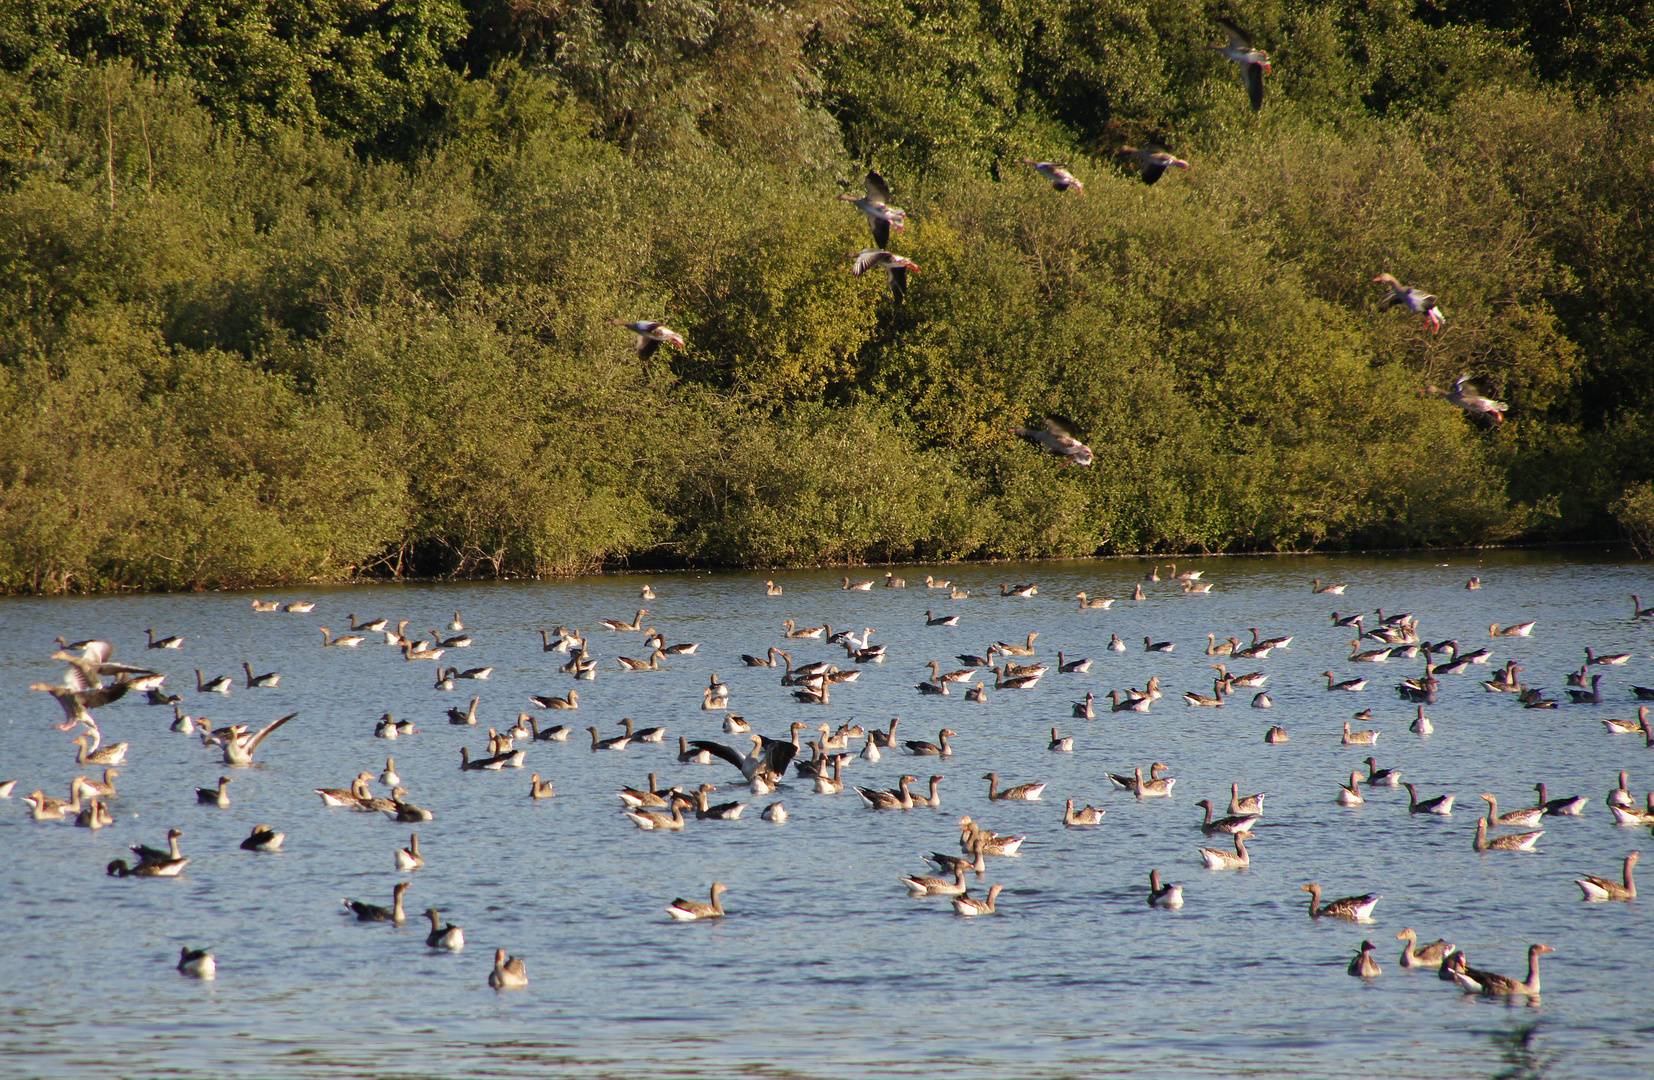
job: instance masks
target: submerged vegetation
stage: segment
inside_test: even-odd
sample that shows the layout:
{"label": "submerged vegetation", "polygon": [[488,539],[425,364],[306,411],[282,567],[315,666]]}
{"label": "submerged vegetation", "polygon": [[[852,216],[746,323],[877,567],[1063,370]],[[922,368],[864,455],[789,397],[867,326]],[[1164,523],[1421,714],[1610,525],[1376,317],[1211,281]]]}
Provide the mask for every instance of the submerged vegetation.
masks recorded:
{"label": "submerged vegetation", "polygon": [[[1576,2],[1567,21],[1548,4],[1261,1],[1225,8],[1272,56],[1262,111],[1253,114],[1210,13],[1184,3],[972,0],[614,5],[523,0],[25,1],[0,12],[0,493],[0,590],[215,587],[378,574],[547,574],[636,562],[726,565],[1497,542],[1631,534],[1648,544],[1654,425],[1654,3]],[[889,178],[910,218],[889,246],[919,266],[897,308],[879,272],[854,278],[846,255],[869,245],[866,218],[833,197],[872,167]],[[1097,460],[1069,468],[1010,434],[1047,412],[1077,420]],[[1499,424],[1418,392],[1474,373],[1510,410]],[[1439,334],[1400,307],[1380,313],[1380,271],[1435,294],[1447,320]],[[1159,141],[1192,163],[1149,187],[1118,147]],[[661,319],[688,340],[641,359],[612,320]],[[1056,192],[1018,157],[1065,162],[1085,191]]]}

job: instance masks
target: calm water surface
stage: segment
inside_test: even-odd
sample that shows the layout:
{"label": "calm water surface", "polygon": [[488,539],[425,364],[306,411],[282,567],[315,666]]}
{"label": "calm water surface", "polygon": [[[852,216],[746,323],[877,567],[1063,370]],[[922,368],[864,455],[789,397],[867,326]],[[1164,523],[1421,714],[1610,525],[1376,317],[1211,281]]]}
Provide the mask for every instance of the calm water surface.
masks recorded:
{"label": "calm water surface", "polygon": [[[1129,562],[1004,564],[942,570],[974,595],[961,602],[922,588],[844,592],[835,573],[783,573],[784,597],[766,597],[759,574],[648,575],[540,583],[382,586],[284,593],[318,602],[312,615],[256,614],[244,594],[0,601],[0,778],[63,795],[77,771],[56,703],[27,684],[59,677],[52,637],[110,639],[118,660],[157,665],[192,714],[253,725],[298,712],[258,750],[258,768],[225,769],[217,752],[170,730],[171,710],[126,700],[98,711],[108,741],[130,741],[111,829],[32,823],[20,799],[0,803],[1,987],[0,1074],[23,1076],[638,1076],[1042,1075],[1491,1076],[1518,1064],[1503,1037],[1537,1023],[1530,1062],[1551,1076],[1646,1077],[1654,1073],[1654,936],[1647,902],[1583,904],[1573,875],[1615,876],[1628,850],[1654,847],[1646,829],[1615,826],[1602,800],[1625,768],[1636,796],[1654,786],[1654,757],[1639,737],[1607,735],[1601,716],[1635,717],[1630,685],[1654,683],[1654,622],[1633,620],[1629,592],[1654,596],[1646,565],[1576,551],[1421,557],[1201,560],[1212,595],[1188,598],[1167,582],[1108,611],[1076,611],[1075,591],[1126,597],[1149,565]],[[715,671],[754,730],[781,736],[791,722],[900,724],[907,739],[956,729],[954,758],[856,760],[847,781],[890,788],[903,771],[944,774],[942,808],[880,813],[798,782],[775,797],[720,791],[753,804],[740,822],[692,822],[681,835],[638,832],[620,813],[615,791],[654,772],[673,785],[738,779],[730,767],[678,765],[677,734],[739,743],[699,701]],[[1531,712],[1478,686],[1491,668],[1446,678],[1429,738],[1407,732],[1414,710],[1392,688],[1422,663],[1348,664],[1350,634],[1327,614],[1377,608],[1418,613],[1422,636],[1488,646],[1558,697],[1586,647],[1634,655],[1604,678],[1610,704]],[[822,706],[796,704],[771,669],[739,667],[738,656],[781,644],[781,620],[873,629],[890,654]],[[531,745],[524,771],[459,772],[459,747],[484,754],[487,725],[506,729],[531,696],[580,688],[581,709],[537,716],[615,733],[622,716],[669,729],[669,743],[594,754],[584,739]],[[985,883],[1004,883],[998,917],[958,919],[944,899],[911,900],[896,879],[955,846],[961,813],[1028,839],[1019,858],[991,860]],[[1033,632],[1042,658],[1091,656],[1089,675],[1050,674],[1029,692],[992,692],[986,705],[917,695],[925,667]],[[1522,977],[1529,942],[1549,943],[1541,1004],[1481,1001],[1396,964],[1401,927],[1456,942],[1477,966]],[[477,645],[447,653],[460,667],[495,665],[491,680],[434,690],[435,667],[379,645],[323,650],[316,627],[345,628],[348,613],[444,628],[457,607]],[[1211,691],[1205,634],[1246,636],[1296,634],[1291,649],[1235,668],[1267,670],[1274,709],[1184,707],[1179,691]],[[418,827],[428,866],[402,876],[392,860],[414,826],[323,805],[311,790],[382,770],[387,754],[434,821]],[[1580,818],[1548,818],[1538,854],[1471,852],[1480,791],[1519,808],[1538,782],[1591,800]],[[1338,785],[1369,750],[1340,745],[1341,722],[1363,706],[1374,710],[1379,763],[1460,804],[1451,818],[1408,815],[1405,791],[1382,790],[1357,809],[1334,804]],[[1226,806],[1230,781],[1269,795],[1246,872],[1205,871],[1196,799]],[[613,657],[646,655],[640,635],[601,632],[599,618],[631,616],[645,580],[658,591],[646,623],[701,649],[657,672],[622,673]],[[103,867],[134,843],[160,844],[174,825],[192,862],[179,880],[109,879]],[[1168,693],[1149,713],[1071,719],[1070,703],[1159,675]],[[560,623],[586,630],[602,663],[596,682],[573,682],[536,634]],[[1313,880],[1334,896],[1381,893],[1373,926],[1308,919],[1300,886]],[[714,877],[730,885],[722,923],[674,924],[662,910],[674,896],[702,897]],[[1103,773],[1169,762],[1176,797],[1136,802]],[[407,878],[408,925],[357,924],[340,897],[383,902]],[[459,955],[427,951],[419,912],[433,905],[467,932]],[[526,960],[531,987],[497,995],[485,983],[496,945]],[[1048,781],[1044,802],[990,804],[981,775],[992,768],[1009,783]],[[173,971],[180,945],[214,949],[220,976],[202,984]],[[1150,868],[1187,890],[1181,912],[1150,910],[1143,901]],[[1385,974],[1368,984],[1343,972],[1363,936],[1377,942]],[[248,854],[236,846],[261,821],[289,834],[282,853]],[[1101,828],[1064,830],[1065,797],[1108,808]],[[383,712],[417,720],[422,733],[388,743],[371,735]],[[233,774],[229,810],[196,805],[192,789]],[[195,693],[193,668],[239,677],[230,697]],[[1320,671],[1373,677],[1364,694],[1327,693]],[[283,674],[279,689],[245,689],[242,661]],[[480,727],[449,726],[444,712],[480,694]],[[1539,622],[1533,638],[1488,640],[1489,623]],[[145,651],[144,628],[188,638],[182,652]],[[796,642],[795,660],[844,659],[842,649]],[[1037,598],[1000,598],[1000,582],[1038,582]],[[1071,756],[1046,750],[1053,724],[1078,741]],[[532,771],[555,782],[554,800],[527,798]],[[925,608],[962,615],[959,628],[926,628]],[[1311,595],[1313,576],[1350,584],[1344,597]],[[782,826],[758,819],[779,798],[792,814]],[[1142,637],[1177,642],[1172,655],[1145,654]],[[1292,741],[1265,745],[1268,725],[1283,724]]]}

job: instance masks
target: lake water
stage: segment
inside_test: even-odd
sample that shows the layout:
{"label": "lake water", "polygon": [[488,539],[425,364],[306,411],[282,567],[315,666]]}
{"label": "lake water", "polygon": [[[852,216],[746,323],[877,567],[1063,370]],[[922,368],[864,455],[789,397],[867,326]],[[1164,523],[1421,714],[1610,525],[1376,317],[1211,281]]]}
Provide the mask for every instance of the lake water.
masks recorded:
{"label": "lake water", "polygon": [[[907,590],[841,591],[838,573],[662,574],[531,583],[386,585],[259,594],[318,603],[311,615],[255,613],[245,593],[0,601],[0,778],[21,780],[0,817],[0,980],[8,1020],[0,1034],[0,1075],[73,1077],[230,1076],[781,1076],[1394,1075],[1644,1077],[1654,1074],[1654,933],[1648,902],[1584,904],[1572,876],[1616,876],[1627,851],[1654,846],[1646,829],[1616,826],[1602,800],[1624,768],[1636,799],[1654,786],[1654,752],[1598,720],[1636,717],[1631,684],[1654,684],[1654,620],[1634,620],[1630,592],[1654,598],[1654,571],[1619,554],[1574,550],[1379,557],[1199,559],[1212,594],[1188,597],[1167,581],[1127,600],[1149,563],[1095,561],[932,568],[973,593],[954,602],[909,567]],[[888,724],[910,739],[955,729],[953,758],[854,760],[847,782],[892,788],[902,772],[943,774],[941,808],[880,813],[797,780],[774,797],[720,789],[752,804],[739,822],[691,821],[682,834],[639,832],[621,814],[615,792],[656,772],[666,784],[733,783],[732,767],[677,764],[676,735],[742,744],[699,704],[714,671],[755,731],[782,736],[791,722]],[[37,787],[64,796],[77,769],[56,702],[27,685],[59,678],[56,635],[114,641],[117,660],[157,666],[190,714],[255,726],[297,711],[259,750],[255,769],[226,769],[217,752],[170,730],[171,710],[128,699],[96,711],[107,741],[130,741],[110,829],[31,822],[20,797]],[[1493,648],[1493,664],[1444,679],[1429,738],[1408,733],[1414,710],[1393,689],[1423,661],[1356,664],[1329,611],[1416,612],[1422,636]],[[819,705],[796,704],[775,670],[738,665],[781,639],[785,620],[873,630],[890,657]],[[997,916],[959,919],[945,898],[909,899],[897,877],[926,870],[925,853],[956,850],[960,814],[1028,839],[1019,857],[991,859],[982,885],[1003,883]],[[986,704],[918,695],[924,666],[1034,632],[1042,660],[1091,656],[1090,674],[1048,674],[1032,691],[990,691]],[[349,613],[441,629],[458,609],[476,644],[443,661],[497,669],[490,680],[434,690],[435,667],[371,642],[358,649],[321,649],[318,625],[342,632]],[[1479,1000],[1397,962],[1402,927],[1458,943],[1474,966],[1523,977],[1529,943],[1548,943],[1540,1002]],[[668,743],[592,753],[586,737],[529,745],[525,770],[460,772],[460,746],[486,754],[486,727],[504,728],[521,712],[613,735],[622,716],[668,728]],[[1211,692],[1205,634],[1246,638],[1247,627],[1295,638],[1289,650],[1231,668],[1268,671],[1273,711],[1252,710],[1242,690],[1222,709],[1186,708],[1180,691]],[[1532,804],[1534,782],[1590,799],[1583,816],[1546,819],[1537,854],[1471,851],[1483,791],[1510,809]],[[1557,698],[1587,646],[1634,657],[1602,671],[1609,704],[1531,711],[1477,683],[1507,658]],[[1246,872],[1204,870],[1197,799],[1226,807],[1230,783],[1269,794]],[[417,827],[322,804],[313,791],[382,770],[387,754],[433,821]],[[1405,790],[1375,789],[1360,808],[1336,806],[1337,787],[1369,752],[1430,794],[1458,796],[1451,818],[1408,814]],[[600,617],[630,618],[644,582],[658,592],[645,622],[701,649],[652,672],[622,673],[615,655],[646,656],[639,634],[602,632]],[[103,868],[135,842],[160,845],[173,825],[191,862],[180,879],[111,879]],[[1160,675],[1167,696],[1149,712],[1071,719],[1070,703]],[[536,632],[561,623],[588,633],[601,666],[594,682],[563,676]],[[1303,885],[1314,880],[1329,896],[1381,893],[1372,926],[1307,918]],[[1137,801],[1104,777],[1158,760],[1178,779],[1173,798]],[[677,925],[662,910],[676,896],[702,899],[714,878],[729,884],[723,921]],[[399,880],[411,880],[406,926],[356,923],[340,897],[386,903]],[[496,945],[526,961],[530,987],[496,994],[485,983]],[[1043,802],[989,803],[982,775],[992,769],[1008,784],[1047,781]],[[425,907],[466,929],[461,954],[426,949]],[[180,945],[214,949],[220,977],[204,984],[174,971]],[[1147,907],[1146,876],[1154,868],[1187,892],[1181,912]],[[1373,749],[1340,745],[1341,722],[1367,707],[1381,736]],[[1343,970],[1364,936],[1378,943],[1383,976],[1366,983]],[[261,821],[288,833],[280,854],[248,854],[237,844]],[[1063,828],[1067,796],[1108,809],[1098,829]],[[423,729],[393,742],[372,738],[374,720],[387,710]],[[196,804],[193,789],[231,774],[229,810]],[[392,858],[417,828],[428,865],[401,875]],[[578,712],[533,711],[529,695],[581,691]],[[194,692],[195,669],[238,677],[230,697]],[[1365,693],[1328,693],[1321,671],[1373,678]],[[795,661],[846,660],[841,648],[795,641]],[[241,663],[283,674],[278,689],[246,689]],[[188,639],[179,652],[143,649],[145,628]],[[1124,598],[1110,611],[1077,611],[1078,590]],[[1488,624],[1530,621],[1533,637],[1489,640]],[[555,799],[528,799],[530,771],[555,782]],[[476,693],[480,727],[445,722]],[[1072,755],[1046,749],[1053,724],[1078,742]],[[1000,583],[1037,582],[1037,597],[1001,598]],[[1312,595],[1311,578],[1349,584],[1347,596]],[[961,615],[958,628],[926,627],[925,609]],[[758,818],[776,800],[792,814],[784,825]],[[1176,642],[1173,654],[1144,653],[1143,637]],[[1265,745],[1269,725],[1285,726],[1290,742]]]}

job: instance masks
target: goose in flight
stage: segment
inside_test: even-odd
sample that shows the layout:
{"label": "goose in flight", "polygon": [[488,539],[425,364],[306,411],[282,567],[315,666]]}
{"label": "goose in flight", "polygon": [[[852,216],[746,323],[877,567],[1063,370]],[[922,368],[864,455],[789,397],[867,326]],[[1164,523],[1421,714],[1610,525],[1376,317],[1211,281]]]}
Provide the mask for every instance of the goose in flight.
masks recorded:
{"label": "goose in flight", "polygon": [[1032,443],[1074,465],[1088,466],[1093,462],[1092,450],[1080,440],[1073,422],[1065,418],[1048,414],[1044,419],[1045,430],[1013,427],[1011,433]]}
{"label": "goose in flight", "polygon": [[1083,195],[1083,185],[1068,169],[1066,163],[1039,161],[1029,158],[1019,158],[1017,162],[1033,167],[1040,176],[1050,183],[1057,192],[1064,192],[1071,189]]}
{"label": "goose in flight", "polygon": [[1240,66],[1253,111],[1260,111],[1263,99],[1263,75],[1271,71],[1270,61],[1267,54],[1255,48],[1249,36],[1229,20],[1217,19],[1217,23],[1224,31],[1229,39],[1227,45],[1211,45],[1207,47]]}
{"label": "goose in flight", "polygon": [[873,269],[884,270],[888,276],[893,303],[898,307],[902,304],[905,295],[908,272],[918,273],[919,265],[904,257],[881,249],[869,248],[847,257],[852,259],[852,272],[859,277]]}
{"label": "goose in flight", "polygon": [[1469,371],[1452,380],[1452,390],[1437,389],[1436,385],[1428,385],[1418,392],[1421,397],[1446,397],[1448,405],[1454,405],[1468,412],[1494,417],[1494,423],[1505,423],[1505,413],[1510,412],[1510,405],[1490,399],[1470,377]]}
{"label": "goose in flight", "polygon": [[670,342],[677,350],[683,350],[686,346],[683,337],[660,322],[643,320],[632,322],[612,320],[612,324],[632,331],[636,336],[636,350],[640,360],[647,360],[657,351],[663,342]]}
{"label": "goose in flight", "polygon": [[864,181],[865,197],[859,197],[850,191],[841,192],[837,197],[840,201],[848,201],[867,216],[876,249],[888,248],[891,226],[895,227],[897,231],[902,231],[905,225],[906,212],[892,204],[892,195],[887,181],[877,172],[869,171]]}
{"label": "goose in flight", "polygon": [[1189,162],[1178,158],[1161,144],[1147,144],[1140,148],[1129,146],[1120,147],[1115,153],[1130,155],[1137,161],[1144,184],[1152,185],[1158,181],[1167,168],[1174,167],[1187,170],[1190,166]]}
{"label": "goose in flight", "polygon": [[1392,275],[1386,272],[1374,277],[1373,282],[1388,285],[1389,291],[1378,302],[1379,311],[1386,311],[1399,303],[1412,312],[1423,316],[1428,327],[1433,331],[1438,331],[1445,322],[1444,314],[1439,307],[1435,296],[1402,284]]}

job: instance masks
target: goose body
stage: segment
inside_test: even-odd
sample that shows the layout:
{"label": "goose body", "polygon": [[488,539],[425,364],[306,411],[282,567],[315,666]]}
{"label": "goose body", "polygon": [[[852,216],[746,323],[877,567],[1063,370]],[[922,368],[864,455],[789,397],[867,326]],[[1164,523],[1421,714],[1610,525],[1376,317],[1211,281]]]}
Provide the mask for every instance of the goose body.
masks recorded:
{"label": "goose body", "polygon": [[277,831],[267,824],[261,824],[254,827],[249,836],[240,843],[239,847],[244,850],[263,852],[279,851],[285,839],[285,833]]}
{"label": "goose body", "polygon": [[1540,993],[1539,956],[1554,951],[1551,947],[1534,943],[1529,950],[1528,978],[1522,982],[1511,977],[1483,971],[1453,971],[1453,979],[1466,991],[1488,997],[1513,996],[1537,997]]}
{"label": "goose body", "polygon": [[1356,955],[1349,964],[1347,970],[1349,975],[1365,978],[1371,978],[1381,975],[1381,968],[1374,954],[1376,947],[1372,941],[1364,940],[1361,944]]}
{"label": "goose body", "polygon": [[1440,939],[1423,946],[1418,945],[1415,931],[1409,927],[1397,934],[1397,939],[1406,941],[1399,962],[1401,966],[1412,968],[1440,968],[1444,959],[1455,950],[1455,946]]}
{"label": "goose body", "polygon": [[192,950],[186,947],[181,947],[177,970],[186,976],[206,981],[214,980],[216,976],[216,961],[214,956],[208,949]]}
{"label": "goose body", "polygon": [[1250,832],[1238,832],[1233,834],[1234,852],[1229,852],[1218,849],[1202,848],[1197,849],[1207,869],[1232,869],[1248,867],[1250,863],[1249,854],[1245,847],[1245,840]]}
{"label": "goose body", "polygon": [[1350,921],[1365,922],[1371,920],[1371,913],[1380,897],[1372,894],[1337,899],[1321,904],[1321,887],[1317,884],[1313,883],[1300,888],[1310,893],[1309,914],[1314,919],[1329,916]]}
{"label": "goose body", "polygon": [[727,887],[720,882],[714,882],[710,889],[710,902],[704,902],[675,898],[665,911],[676,921],[692,921],[721,918],[726,914],[720,898],[727,891]]}
{"label": "goose body", "polygon": [[431,928],[426,940],[427,948],[456,952],[464,949],[465,939],[463,929],[451,923],[443,925],[438,911],[433,908],[426,910],[425,915],[429,919]]}
{"label": "goose body", "polygon": [[1039,800],[1044,789],[1047,785],[1043,783],[1027,783],[1011,787],[1001,791],[998,786],[999,779],[996,773],[989,772],[981,778],[990,781],[988,797],[992,801],[1034,801]]}
{"label": "goose body", "polygon": [[995,914],[997,899],[1004,886],[997,883],[990,887],[986,898],[979,899],[970,897],[967,892],[954,897],[952,903],[956,914],[962,917]]}
{"label": "goose body", "polygon": [[488,978],[489,985],[496,990],[516,989],[525,988],[529,982],[524,963],[520,958],[507,955],[504,949],[496,948],[493,968]]}
{"label": "goose body", "polygon": [[1107,811],[1088,805],[1078,810],[1074,808],[1074,800],[1070,797],[1066,802],[1064,817],[1064,827],[1072,828],[1099,825]]}
{"label": "goose body", "polygon": [[1473,843],[1473,850],[1479,853],[1490,851],[1532,851],[1536,842],[1544,834],[1543,830],[1505,835],[1489,839],[1487,835],[1488,825],[1486,818],[1477,818],[1476,833]]}
{"label": "goose body", "polygon": [[1183,889],[1181,885],[1162,885],[1157,870],[1151,870],[1147,902],[1148,906],[1169,909],[1177,909],[1182,907],[1184,902]]}
{"label": "goose body", "polygon": [[1636,898],[1636,890],[1632,874],[1633,868],[1640,856],[1639,851],[1633,851],[1626,856],[1623,867],[1622,880],[1618,882],[1609,879],[1585,875],[1574,879],[1574,883],[1581,889],[1584,899],[1590,901],[1619,900],[1628,901]]}
{"label": "goose body", "polygon": [[1436,796],[1422,801],[1418,799],[1415,786],[1405,782],[1401,785],[1409,792],[1409,812],[1415,814],[1431,814],[1441,816],[1450,816],[1456,797],[1452,795]]}

